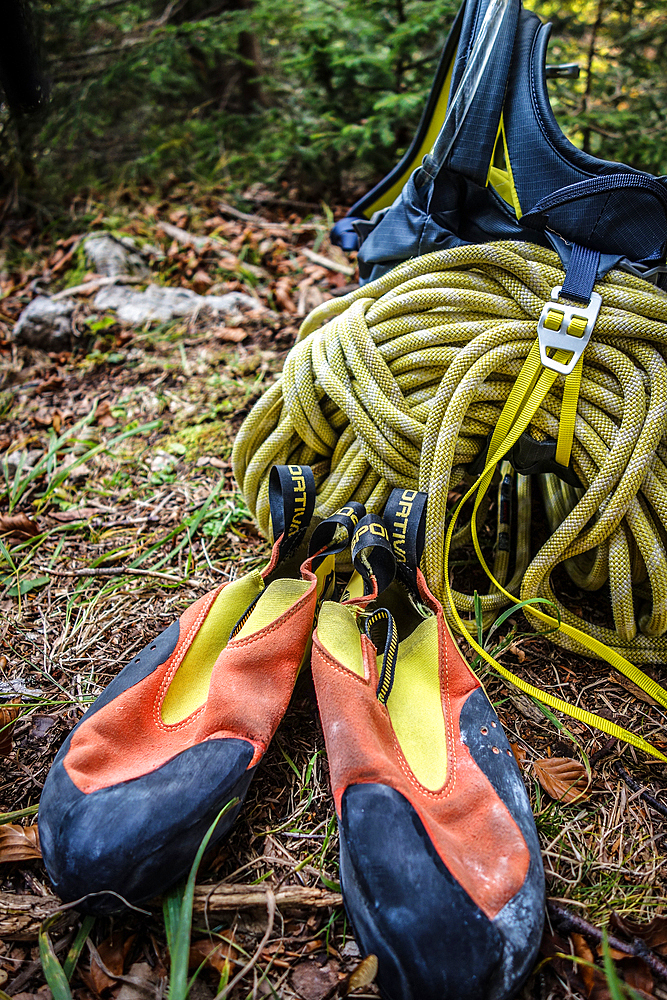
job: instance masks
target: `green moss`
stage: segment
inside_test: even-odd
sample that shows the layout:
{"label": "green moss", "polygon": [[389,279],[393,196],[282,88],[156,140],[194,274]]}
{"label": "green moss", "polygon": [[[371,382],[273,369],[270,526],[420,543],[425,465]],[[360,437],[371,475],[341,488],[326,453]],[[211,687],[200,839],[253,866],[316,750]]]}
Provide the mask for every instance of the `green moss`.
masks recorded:
{"label": "green moss", "polygon": [[184,458],[188,461],[194,461],[204,455],[213,455],[222,459],[228,458],[231,452],[231,444],[228,427],[222,420],[197,424],[189,424],[161,441],[160,446],[165,450],[181,454],[180,448],[185,447]]}

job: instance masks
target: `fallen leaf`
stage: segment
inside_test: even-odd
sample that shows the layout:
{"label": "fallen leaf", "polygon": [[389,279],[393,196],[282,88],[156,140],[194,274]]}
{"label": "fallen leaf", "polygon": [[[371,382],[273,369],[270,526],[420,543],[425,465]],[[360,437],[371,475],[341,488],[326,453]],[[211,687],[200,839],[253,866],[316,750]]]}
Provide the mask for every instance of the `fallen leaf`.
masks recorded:
{"label": "fallen leaf", "polygon": [[[135,939],[135,935],[129,935],[124,941],[120,934],[116,933],[103,941],[97,948],[97,955],[92,954],[89,973],[82,972],[82,977],[90,989],[99,996],[117,986],[117,979],[112,977],[122,975],[126,958],[130,948]],[[97,956],[112,975],[108,975],[103,971]]]}
{"label": "fallen leaf", "polygon": [[510,742],[510,747],[517,763],[521,768],[524,764],[527,756],[527,751],[517,743]]}
{"label": "fallen leaf", "polygon": [[192,279],[192,289],[199,294],[205,294],[209,289],[213,283],[212,278],[208,275],[206,271],[200,269],[196,271]]}
{"label": "fallen leaf", "polygon": [[622,965],[622,974],[625,981],[631,988],[641,991],[649,996],[653,996],[654,981],[649,969],[645,962],[640,958],[628,958],[626,955]]}
{"label": "fallen leaf", "polygon": [[215,334],[216,339],[221,341],[239,343],[245,339],[248,335],[248,331],[242,328],[225,327],[219,329]]}
{"label": "fallen leaf", "polygon": [[[151,968],[146,961],[132,964],[125,979],[130,981],[124,982],[114,1000],[144,1000],[156,996],[155,984],[159,978],[157,971]],[[193,991],[191,990],[189,996],[193,998]]]}
{"label": "fallen leaf", "polygon": [[620,931],[630,939],[638,937],[650,948],[663,956],[667,955],[667,916],[657,915],[648,923],[640,923],[621,916],[614,912],[610,919],[610,928]]}
{"label": "fallen leaf", "polygon": [[17,862],[41,857],[37,825],[25,827],[14,824],[5,824],[0,827],[0,862]]}
{"label": "fallen leaf", "polygon": [[21,708],[17,704],[5,707],[0,707],[0,756],[6,756],[12,751],[12,740],[13,730]]}
{"label": "fallen leaf", "polygon": [[609,681],[622,687],[639,700],[647,704],[654,706],[659,704],[652,697],[636,684],[619,672],[613,671],[609,676]]}
{"label": "fallen leaf", "polygon": [[33,716],[30,732],[30,737],[35,738],[41,738],[56,724],[57,720],[54,716]]}
{"label": "fallen leaf", "polygon": [[583,801],[589,797],[590,782],[585,768],[581,763],[571,758],[563,757],[537,759],[534,763],[535,774],[542,788],[553,798],[566,804]]}
{"label": "fallen leaf", "polygon": [[74,521],[87,520],[94,516],[100,516],[101,512],[98,508],[84,506],[82,507],[74,507],[63,511],[53,512],[48,516],[61,523],[68,523]]}
{"label": "fallen leaf", "polygon": [[304,1000],[322,1000],[340,980],[338,974],[339,968],[338,963],[331,961],[322,966],[315,960],[307,960],[296,964],[291,975],[291,984],[296,993]]}
{"label": "fallen leaf", "polygon": [[106,399],[99,404],[95,415],[95,419],[98,426],[107,427],[113,426],[117,423],[116,419],[112,416],[109,402]]}
{"label": "fallen leaf", "polygon": [[[595,957],[585,938],[576,932],[570,935],[574,948],[575,955],[587,963],[595,964]],[[592,992],[599,983],[601,971],[590,967],[582,963],[578,965],[578,972],[583,981],[586,988],[587,995],[590,997]]]}
{"label": "fallen leaf", "polygon": [[26,514],[21,513],[13,515],[5,514],[0,514],[0,534],[5,534],[14,535],[18,537],[33,537],[39,533],[39,529],[36,523],[29,518]]}
{"label": "fallen leaf", "polygon": [[515,643],[511,643],[508,648],[509,652],[513,653],[518,659],[520,663],[524,662],[526,658],[526,653],[519,645]]}
{"label": "fallen leaf", "polygon": [[200,939],[191,943],[189,955],[189,969],[193,971],[199,968],[203,963],[214,968],[222,975],[230,969],[230,959],[233,958],[237,949],[232,939],[221,941],[213,941],[209,939]]}
{"label": "fallen leaf", "polygon": [[292,314],[297,312],[297,308],[291,296],[291,282],[289,278],[285,276],[277,280],[274,292],[274,296],[276,301],[282,310]]}
{"label": "fallen leaf", "polygon": [[356,989],[370,985],[374,980],[377,974],[378,968],[378,959],[374,954],[370,954],[363,959],[349,975],[345,992],[346,995]]}

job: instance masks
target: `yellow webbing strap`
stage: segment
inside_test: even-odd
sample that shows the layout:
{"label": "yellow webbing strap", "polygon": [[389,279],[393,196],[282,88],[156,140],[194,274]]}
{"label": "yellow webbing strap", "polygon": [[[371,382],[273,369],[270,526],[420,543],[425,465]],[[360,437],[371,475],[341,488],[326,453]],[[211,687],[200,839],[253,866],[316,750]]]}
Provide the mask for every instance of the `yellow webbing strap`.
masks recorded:
{"label": "yellow webbing strap", "polygon": [[574,437],[577,406],[579,397],[583,368],[583,353],[573,371],[566,376],[562,403],[561,408],[560,420],[555,457],[555,461],[565,467],[569,466],[570,458]]}
{"label": "yellow webbing strap", "polygon": [[[490,484],[498,461],[507,453],[529,425],[557,377],[558,373],[542,368],[537,341],[530,352],[504,407],[491,441],[485,468],[458,504],[447,529],[444,556],[447,569],[451,542],[459,513],[466,502],[476,494],[471,522],[474,547],[481,564],[493,585],[513,603],[521,603],[496,580],[483,557],[477,531],[477,511]],[[445,592],[453,615],[467,640],[480,656],[505,678],[527,694],[575,719],[632,745],[658,759],[667,762],[667,757],[642,738],[608,720],[562,700],[532,685],[505,668],[474,639],[458,614],[446,570],[444,580]],[[525,611],[555,629],[560,629],[599,658],[604,659],[648,693],[661,705],[667,709],[667,692],[641,670],[604,644],[569,624],[561,622],[531,606]],[[568,419],[573,430],[581,371],[581,360],[574,370],[568,400]],[[554,358],[559,361],[567,361],[567,351],[558,351]],[[566,447],[572,447],[568,428],[565,433]]]}

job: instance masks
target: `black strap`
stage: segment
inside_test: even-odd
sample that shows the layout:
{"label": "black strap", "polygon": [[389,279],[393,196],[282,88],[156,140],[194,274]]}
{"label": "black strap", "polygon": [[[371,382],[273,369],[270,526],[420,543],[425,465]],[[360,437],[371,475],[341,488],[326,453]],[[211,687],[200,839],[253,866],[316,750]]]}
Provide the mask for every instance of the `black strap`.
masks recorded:
{"label": "black strap", "polygon": [[398,488],[393,490],[385,507],[384,514],[384,522],[388,532],[401,576],[409,579],[411,583],[416,584],[416,572],[424,549],[427,494],[419,491]]}
{"label": "black strap", "polygon": [[575,243],[572,247],[572,251],[559,297],[563,297],[575,301],[588,304],[591,300],[591,296],[597,276],[601,255],[599,251],[588,248]]}
{"label": "black strap", "polygon": [[528,212],[522,216],[522,222],[531,228],[544,229],[548,221],[548,214],[552,209],[566,205],[586,197],[613,190],[642,189],[655,196],[665,210],[667,210],[667,187],[657,179],[643,173],[622,173],[600,175],[561,188],[544,197]]}
{"label": "black strap", "polygon": [[374,514],[368,514],[359,521],[352,539],[352,558],[354,567],[363,579],[364,587],[364,597],[373,594],[373,581],[377,582],[377,593],[381,594],[390,584],[394,578],[396,567],[396,562],[387,530],[381,518]]}
{"label": "black strap", "polygon": [[315,505],[316,493],[314,476],[309,466],[291,465],[275,465],[271,470],[269,480],[269,499],[274,541],[279,541],[279,555],[282,560],[300,544],[310,523]]}
{"label": "black strap", "polygon": [[327,555],[340,553],[349,546],[351,538],[355,529],[366,513],[364,505],[355,501],[351,501],[345,506],[323,521],[315,528],[309,544],[309,556],[314,556],[312,566],[314,572]]}
{"label": "black strap", "polygon": [[[395,674],[399,643],[398,634],[393,617],[387,609],[379,608],[366,619],[364,626],[366,635],[380,652],[380,645],[384,645],[382,666],[376,691],[376,695],[381,704],[386,704],[392,688]],[[378,641],[376,637],[377,630],[376,625],[384,623],[386,626],[384,640]]]}

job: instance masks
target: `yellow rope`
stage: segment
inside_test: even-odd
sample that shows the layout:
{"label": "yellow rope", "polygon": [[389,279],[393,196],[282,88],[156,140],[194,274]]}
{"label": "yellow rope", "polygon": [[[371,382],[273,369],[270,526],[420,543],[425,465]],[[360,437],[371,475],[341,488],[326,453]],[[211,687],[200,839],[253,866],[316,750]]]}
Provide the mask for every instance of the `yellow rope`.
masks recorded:
{"label": "yellow rope", "polygon": [[[552,637],[566,648],[635,664],[665,662],[667,653],[667,295],[642,280],[616,270],[596,285],[603,304],[581,366],[567,379],[542,369],[536,347],[536,323],[553,287],[563,282],[563,269],[557,254],[531,244],[503,242],[450,249],[413,259],[344,298],[327,301],[306,319],[280,378],[257,403],[240,430],[233,452],[234,473],[263,533],[269,533],[268,470],[277,461],[313,464],[320,484],[316,514],[324,518],[352,497],[378,512],[395,485],[429,492],[424,569],[431,588],[447,609],[451,624],[470,632],[470,622],[455,620],[473,612],[473,595],[455,592],[447,599],[444,540],[449,491],[470,479],[466,469],[494,431],[506,442],[521,413],[533,438],[558,440],[558,458],[569,454],[583,490],[575,490],[552,475],[539,477],[552,534],[531,560],[525,521],[520,522],[513,578],[505,588],[495,579],[481,603],[487,622],[515,598],[546,597],[558,607],[564,627]],[[561,564],[578,586],[594,591],[609,585],[612,617],[608,622],[587,621],[567,609],[554,594],[549,578]],[[450,538],[453,547],[475,537],[486,511],[482,505],[472,522]],[[476,488],[479,499],[490,482],[495,460]],[[526,612],[543,619],[532,605]]]}

